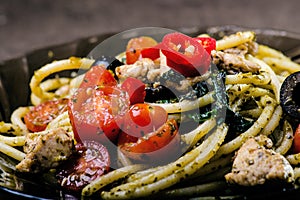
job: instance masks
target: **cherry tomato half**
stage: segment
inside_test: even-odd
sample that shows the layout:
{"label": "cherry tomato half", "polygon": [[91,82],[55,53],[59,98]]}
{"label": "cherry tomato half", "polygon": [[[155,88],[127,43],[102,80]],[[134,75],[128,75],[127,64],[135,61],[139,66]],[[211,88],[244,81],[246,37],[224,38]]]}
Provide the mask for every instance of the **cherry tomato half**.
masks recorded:
{"label": "cherry tomato half", "polygon": [[293,147],[293,153],[300,153],[300,123],[296,129],[296,130],[294,134]]}
{"label": "cherry tomato half", "polygon": [[[75,139],[79,142],[83,140],[95,140],[100,142],[104,142],[108,139],[115,142],[119,132],[119,128],[117,124],[117,119],[119,114],[117,109],[123,110],[120,107],[126,105],[129,104],[128,98],[125,97],[125,92],[123,92],[116,87],[117,83],[112,73],[107,70],[101,65],[97,65],[90,68],[86,73],[80,86],[70,99],[68,106],[68,111],[74,134]],[[116,102],[120,103],[120,106],[116,104]],[[114,100],[118,98],[118,101]]]}
{"label": "cherry tomato half", "polygon": [[108,142],[107,138],[108,139],[115,143],[120,130],[120,122],[127,111],[129,106],[129,101],[128,94],[116,87],[103,86],[96,88],[79,88],[74,94],[71,98],[68,105],[68,110],[74,134],[75,139],[79,142],[85,140],[94,140],[103,143]]}
{"label": "cherry tomato half", "polygon": [[68,190],[75,191],[80,191],[81,189],[92,181],[109,171],[110,167],[110,156],[108,150],[101,144],[94,141],[84,141],[82,146],[82,144],[75,145],[78,153],[60,168],[58,170],[57,177],[59,182],[62,187]]}
{"label": "cherry tomato half", "polygon": [[133,38],[130,40],[129,41],[126,48],[126,63],[128,64],[132,64],[136,62],[139,59],[140,55],[142,49],[149,47],[155,46],[157,43],[153,38],[146,36],[140,36],[142,37]]}
{"label": "cherry tomato half", "polygon": [[24,121],[28,130],[29,130],[33,132],[37,132],[45,130],[49,122],[50,122],[54,119],[60,114],[67,110],[68,99],[60,99],[58,100],[53,100],[47,101],[36,106],[31,109],[30,110],[24,117]]}
{"label": "cherry tomato half", "polygon": [[131,77],[129,77],[122,83],[121,88],[124,90],[128,92],[130,100],[130,104],[132,105],[138,103],[143,103],[144,101],[145,95],[146,97],[145,85],[143,82],[138,79]]}
{"label": "cherry tomato half", "polygon": [[[153,161],[160,162],[171,158],[178,153],[179,146],[180,142],[180,137],[178,133],[178,127],[176,122],[173,118],[165,123],[157,130],[147,134],[145,136],[138,138],[137,142],[132,142],[131,138],[122,138],[119,140],[125,141],[126,139],[130,139],[123,144],[119,145],[120,150],[127,156],[132,159],[140,161],[148,161],[152,162]],[[126,135],[121,134],[120,137],[126,137]]]}
{"label": "cherry tomato half", "polygon": [[168,115],[167,114],[166,110],[159,106],[155,106],[147,104],[142,103],[138,103],[131,106],[124,119],[124,125],[122,129],[122,131],[136,138],[136,140],[141,137],[145,136],[148,133],[152,132],[156,130],[164,124],[167,120]]}
{"label": "cherry tomato half", "polygon": [[113,86],[117,85],[117,82],[113,75],[110,71],[106,70],[104,65],[95,65],[97,66],[92,66],[85,74],[82,82],[80,86],[80,88],[94,87],[97,86]]}

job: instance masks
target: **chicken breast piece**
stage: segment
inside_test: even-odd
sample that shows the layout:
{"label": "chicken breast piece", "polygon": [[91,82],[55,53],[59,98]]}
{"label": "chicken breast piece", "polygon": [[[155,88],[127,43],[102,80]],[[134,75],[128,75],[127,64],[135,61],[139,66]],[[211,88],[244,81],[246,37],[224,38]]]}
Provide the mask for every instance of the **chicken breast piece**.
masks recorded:
{"label": "chicken breast piece", "polygon": [[213,63],[227,71],[234,70],[240,72],[240,71],[245,72],[251,72],[255,73],[259,71],[260,67],[257,64],[250,61],[245,58],[244,55],[235,54],[231,53],[226,53],[222,51],[212,51],[211,54]]}
{"label": "chicken breast piece", "polygon": [[26,140],[24,148],[24,152],[26,153],[25,159],[20,162],[16,167],[17,170],[21,172],[26,172],[35,173],[40,172],[44,170],[56,167],[63,161],[67,160],[71,154],[75,151],[74,143],[72,137],[72,135],[67,132],[62,128],[58,128],[53,130],[46,134],[39,135],[34,133],[31,133],[26,136]]}
{"label": "chicken breast piece", "polygon": [[138,79],[142,81],[149,81],[154,82],[161,74],[161,69],[160,65],[156,65],[151,59],[147,58],[143,58],[143,59],[137,61],[133,64],[129,65],[123,65],[116,68],[116,74],[121,82],[122,82],[128,77],[133,77]]}
{"label": "chicken breast piece", "polygon": [[231,172],[225,175],[225,179],[230,183],[233,183],[245,186],[252,186],[256,185],[263,184],[268,180],[276,179],[283,180],[287,182],[291,182],[294,181],[294,172],[292,167],[289,163],[285,158],[285,157],[276,152],[271,149],[267,149],[266,147],[262,145],[262,142],[258,141],[254,138],[251,138],[247,140],[237,152],[234,159],[232,170]]}

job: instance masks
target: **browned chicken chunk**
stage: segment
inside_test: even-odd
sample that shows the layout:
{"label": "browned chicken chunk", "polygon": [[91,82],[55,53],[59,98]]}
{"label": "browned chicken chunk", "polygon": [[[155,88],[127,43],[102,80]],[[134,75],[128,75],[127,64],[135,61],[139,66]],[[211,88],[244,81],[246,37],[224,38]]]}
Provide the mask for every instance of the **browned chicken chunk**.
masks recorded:
{"label": "browned chicken chunk", "polygon": [[56,128],[58,129],[53,130],[46,134],[39,135],[34,133],[31,133],[26,136],[26,140],[24,148],[26,155],[25,159],[20,162],[16,167],[17,170],[21,172],[27,172],[36,173],[48,169],[56,167],[63,161],[67,160],[70,155],[74,152],[74,145],[72,137],[68,132],[61,128]]}
{"label": "browned chicken chunk", "polygon": [[233,183],[245,186],[252,186],[256,185],[263,184],[268,180],[274,179],[279,180],[283,180],[291,183],[294,179],[294,174],[293,169],[287,160],[283,156],[276,152],[271,149],[268,149],[255,139],[251,138],[247,140],[237,152],[234,159],[232,171],[224,176],[229,183]]}
{"label": "browned chicken chunk", "polygon": [[213,61],[213,63],[229,72],[232,70],[234,70],[238,72],[258,72],[260,68],[257,64],[245,59],[244,55],[240,55],[236,54],[228,53],[221,51],[212,51],[211,53]]}

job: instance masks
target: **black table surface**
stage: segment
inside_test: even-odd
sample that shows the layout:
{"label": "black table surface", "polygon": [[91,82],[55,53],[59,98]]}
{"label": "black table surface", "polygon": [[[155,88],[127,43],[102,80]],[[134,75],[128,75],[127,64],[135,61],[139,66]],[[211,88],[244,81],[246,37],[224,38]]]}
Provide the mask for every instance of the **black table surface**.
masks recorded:
{"label": "black table surface", "polygon": [[81,38],[108,32],[118,32],[134,28],[148,26],[173,28],[174,27],[182,27],[191,28],[195,26],[236,25],[259,28],[272,28],[290,31],[300,33],[300,5],[298,0],[262,0],[258,1],[240,0],[83,0],[0,0],[0,61],[17,57],[36,49],[68,42]]}

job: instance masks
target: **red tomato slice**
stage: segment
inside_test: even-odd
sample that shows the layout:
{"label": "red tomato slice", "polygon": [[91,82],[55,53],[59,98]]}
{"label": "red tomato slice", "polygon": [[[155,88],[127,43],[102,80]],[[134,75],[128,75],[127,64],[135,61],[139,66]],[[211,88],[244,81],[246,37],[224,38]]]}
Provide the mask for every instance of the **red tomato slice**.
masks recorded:
{"label": "red tomato slice", "polygon": [[149,105],[150,104],[138,103],[140,104],[135,104],[131,106],[128,112],[125,117],[124,121],[124,125],[122,129],[122,131],[133,137],[137,139],[144,136],[148,133],[155,131],[159,128],[167,121],[167,116],[168,118],[167,112],[162,107]]}
{"label": "red tomato slice", "polygon": [[37,132],[45,130],[49,122],[50,122],[54,119],[60,114],[67,110],[68,99],[61,99],[59,100],[55,100],[47,101],[36,106],[31,109],[24,117],[24,121],[28,129],[33,132]]}
{"label": "red tomato slice", "polygon": [[106,70],[104,64],[102,67],[102,65],[100,66],[93,66],[85,73],[84,78],[80,86],[80,88],[94,87],[98,85],[99,86],[113,86],[117,85],[117,82],[113,75],[110,71]]}
{"label": "red tomato slice", "polygon": [[216,40],[214,38],[208,37],[196,37],[195,40],[197,40],[204,48],[210,55],[211,53],[211,51],[216,49]]}
{"label": "red tomato slice", "polygon": [[130,104],[143,103],[146,95],[145,88],[145,84],[141,81],[138,79],[130,77],[129,77],[122,83],[121,88],[124,90],[128,92],[130,100]]}
{"label": "red tomato slice", "polygon": [[57,175],[59,181],[62,187],[68,190],[75,191],[79,191],[85,186],[97,178],[108,172],[110,168],[110,158],[108,150],[101,144],[94,141],[84,141],[83,145],[79,143],[76,147],[78,154],[74,158],[70,160],[59,169]]}
{"label": "red tomato slice", "polygon": [[[173,157],[178,151],[180,144],[180,137],[178,133],[178,128],[177,124],[174,119],[169,120],[157,130],[153,132],[147,134],[143,137],[138,138],[137,142],[127,142],[119,146],[121,151],[127,156],[135,160],[144,161],[155,161],[159,162],[167,159]],[[119,136],[122,137],[122,134]],[[124,138],[120,139],[123,140]]]}
{"label": "red tomato slice", "polygon": [[74,134],[75,139],[79,142],[85,140],[93,140],[97,141],[101,143],[109,142],[107,139],[115,143],[120,130],[121,121],[123,117],[127,111],[129,106],[129,101],[127,93],[115,87],[103,86],[98,88],[79,88],[74,94],[71,98],[68,105],[68,110]]}
{"label": "red tomato slice", "polygon": [[140,36],[142,37],[133,38],[130,40],[129,41],[126,48],[126,63],[128,64],[132,64],[136,62],[139,58],[141,53],[141,50],[145,48],[154,46],[158,43],[152,38],[147,36]]}
{"label": "red tomato slice", "polygon": [[97,117],[100,126],[103,132],[111,141],[116,142],[121,127],[123,123],[123,119],[129,108],[129,103],[128,94],[118,88],[114,87],[102,87],[97,90],[94,99],[94,106],[95,110],[93,111],[97,113]]}
{"label": "red tomato slice", "polygon": [[300,153],[300,123],[296,129],[295,133],[294,133],[293,148],[293,152],[296,153]]}

